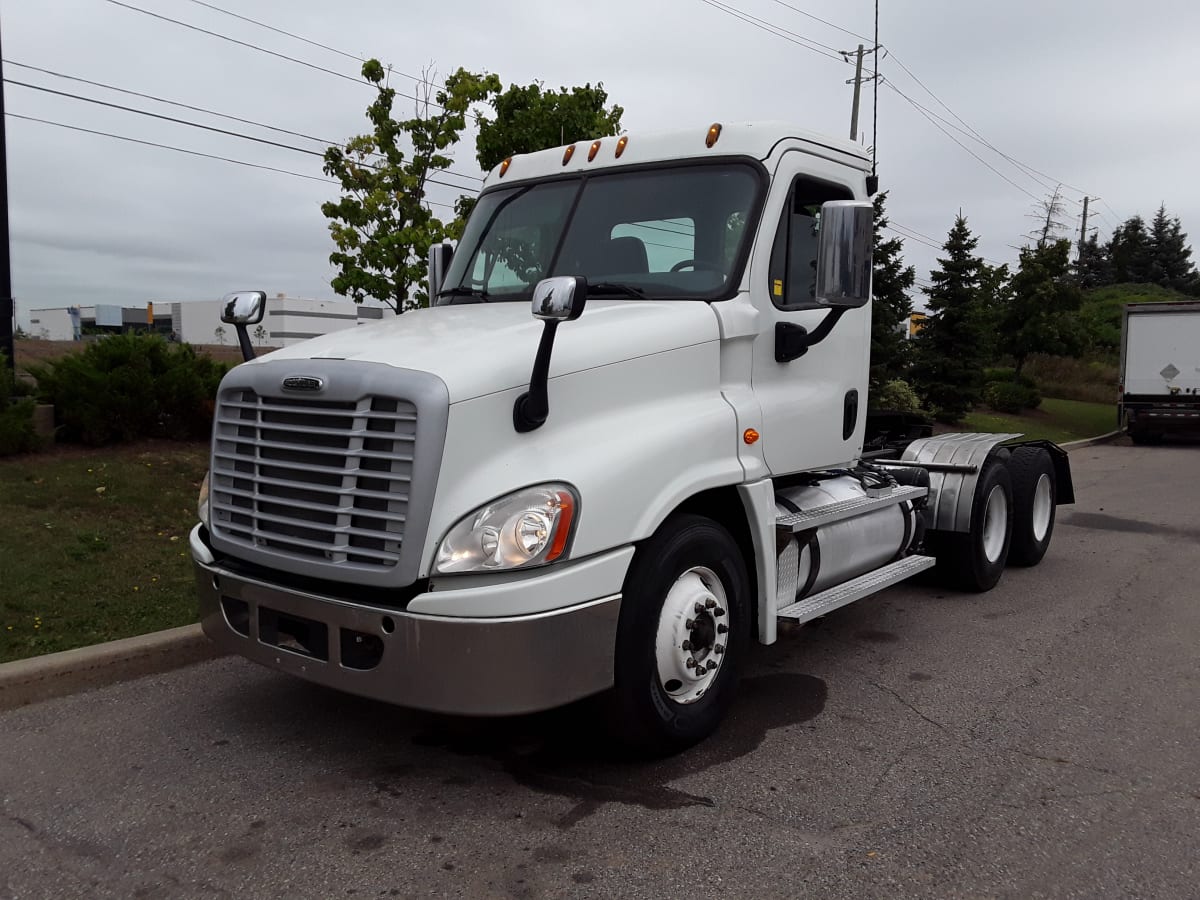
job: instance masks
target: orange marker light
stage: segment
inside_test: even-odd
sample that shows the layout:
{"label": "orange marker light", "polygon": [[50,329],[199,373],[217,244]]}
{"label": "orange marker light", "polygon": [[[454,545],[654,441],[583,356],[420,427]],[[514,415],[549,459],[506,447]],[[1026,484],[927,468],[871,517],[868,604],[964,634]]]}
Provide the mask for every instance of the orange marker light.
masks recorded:
{"label": "orange marker light", "polygon": [[562,165],[567,165],[575,152],[575,145],[573,144],[565,148]]}
{"label": "orange marker light", "polygon": [[618,158],[622,155],[628,142],[628,136],[622,136],[618,141],[615,152],[615,157]]}
{"label": "orange marker light", "polygon": [[720,123],[714,123],[708,131],[706,139],[706,147],[711,148],[715,145],[722,131],[722,127]]}
{"label": "orange marker light", "polygon": [[503,178],[510,166],[512,161],[512,157],[510,156],[504,160],[501,164],[499,172],[499,177]]}
{"label": "orange marker light", "polygon": [[757,442],[760,438],[759,432],[752,428],[744,430],[743,439],[747,445],[752,445]]}
{"label": "orange marker light", "polygon": [[551,562],[560,557],[564,552],[575,514],[575,504],[573,496],[565,491],[559,491],[557,495],[560,519],[551,548],[545,558],[545,562]]}
{"label": "orange marker light", "polygon": [[588,158],[589,162],[593,161],[599,151],[602,142],[600,140],[596,140],[591,146],[589,151]]}

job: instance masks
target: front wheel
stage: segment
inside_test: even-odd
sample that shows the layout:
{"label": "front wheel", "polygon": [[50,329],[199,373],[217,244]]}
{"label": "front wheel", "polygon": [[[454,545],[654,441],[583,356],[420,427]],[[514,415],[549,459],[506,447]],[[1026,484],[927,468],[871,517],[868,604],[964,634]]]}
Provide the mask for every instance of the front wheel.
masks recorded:
{"label": "front wheel", "polygon": [[751,623],[748,578],[740,550],[728,531],[711,519],[689,514],[672,517],[638,550],[626,579],[616,645],[615,684],[609,698],[610,727],[614,736],[627,750],[659,756],[687,748],[714,732],[733,699],[740,666],[747,647]]}

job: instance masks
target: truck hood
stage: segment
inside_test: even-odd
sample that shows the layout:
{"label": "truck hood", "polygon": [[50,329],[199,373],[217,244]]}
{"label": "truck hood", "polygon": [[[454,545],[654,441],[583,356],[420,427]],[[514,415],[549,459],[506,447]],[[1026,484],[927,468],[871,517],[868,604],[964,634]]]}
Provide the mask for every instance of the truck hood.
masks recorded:
{"label": "truck hood", "polygon": [[[446,383],[451,403],[527,385],[544,325],[532,317],[528,302],[497,302],[413,310],[380,322],[342,330],[269,353],[260,359],[274,361],[286,360],[332,359],[378,363],[434,373]],[[590,300],[581,319],[559,325],[550,370],[550,378],[719,339],[718,321],[708,303],[699,301]]]}

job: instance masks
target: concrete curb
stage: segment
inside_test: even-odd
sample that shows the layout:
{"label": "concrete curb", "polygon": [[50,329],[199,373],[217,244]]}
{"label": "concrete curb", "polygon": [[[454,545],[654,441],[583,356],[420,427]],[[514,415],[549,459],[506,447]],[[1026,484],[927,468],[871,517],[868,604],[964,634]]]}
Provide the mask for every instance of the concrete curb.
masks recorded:
{"label": "concrete curb", "polygon": [[1107,443],[1120,437],[1124,434],[1124,430],[1118,430],[1100,436],[1071,442],[1060,445],[1064,449],[1068,451],[1075,449],[1079,449],[1100,444]]}
{"label": "concrete curb", "polygon": [[144,635],[7,663],[0,664],[0,710],[6,710],[53,698],[106,686],[141,676],[165,672],[222,655],[202,632],[200,625],[195,624]]}

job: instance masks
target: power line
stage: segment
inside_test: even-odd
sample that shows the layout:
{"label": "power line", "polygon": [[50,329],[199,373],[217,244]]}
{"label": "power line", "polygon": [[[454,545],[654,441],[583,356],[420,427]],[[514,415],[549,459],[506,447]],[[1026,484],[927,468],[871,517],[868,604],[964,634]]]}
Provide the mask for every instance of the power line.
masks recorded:
{"label": "power line", "polygon": [[[180,118],[160,114],[149,111],[31,84],[4,77],[4,82],[43,92],[128,112],[224,135],[296,152],[324,159],[323,152],[295,146]],[[426,176],[425,182],[451,188],[457,190],[468,190],[463,185],[457,185]],[[378,171],[380,167],[364,162],[363,167]]]}
{"label": "power line", "polygon": [[[342,142],[298,132],[213,110],[107,84],[8,59],[4,59],[4,63],[71,81],[188,110],[265,129],[271,131],[320,143],[329,146],[340,146]],[[444,174],[480,182],[484,181],[482,177],[446,169]]]}
{"label": "power line", "polygon": [[716,0],[700,0],[705,4],[733,16],[746,23],[811,51],[843,63],[848,62],[838,49],[815,41],[754,16]]}
{"label": "power line", "polygon": [[[326,67],[284,54],[210,30],[175,19],[117,0],[106,0],[108,3],[167,22],[296,64],[337,77],[350,82],[368,87],[374,87],[369,82]],[[421,98],[395,90],[396,95],[420,103]],[[441,110],[439,105],[429,102],[430,106]]]}
{"label": "power line", "polygon": [[[89,134],[156,148],[169,150],[193,156],[230,163],[245,167],[278,173],[329,184],[338,184],[333,179],[309,175],[279,168],[175,146],[87,128],[6,111],[5,115],[14,118],[53,126]],[[423,199],[427,204],[453,209],[451,204]]]}
{"label": "power line", "polygon": [[873,43],[872,38],[862,35],[831,22],[780,0],[773,0],[771,1],[798,14],[825,25],[843,33],[868,43]]}

